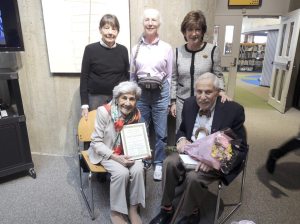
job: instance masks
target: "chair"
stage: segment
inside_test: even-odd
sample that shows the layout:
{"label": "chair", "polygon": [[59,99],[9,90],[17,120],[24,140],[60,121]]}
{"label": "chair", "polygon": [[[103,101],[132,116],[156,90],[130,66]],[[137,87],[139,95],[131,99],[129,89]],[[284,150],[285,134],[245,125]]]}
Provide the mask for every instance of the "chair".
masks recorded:
{"label": "chair", "polygon": [[[225,187],[227,186],[220,179],[218,182],[218,186],[217,197],[215,213],[214,220],[214,224],[222,224],[226,222],[231,216],[242,204],[244,187],[245,179],[246,169],[248,154],[243,162],[243,168],[241,171],[241,184],[239,194],[239,201],[235,203],[229,204],[225,204],[224,207],[229,206],[233,207],[224,218],[220,217],[219,219],[220,202],[221,198],[221,194]],[[171,224],[174,224],[183,204],[184,198],[184,193],[183,193],[178,204],[175,212],[172,219]]]}
{"label": "chair", "polygon": [[[87,150],[83,151],[81,147],[80,146],[80,142],[84,143],[85,142],[90,142],[92,133],[94,130],[94,126],[96,115],[96,110],[95,110],[88,112],[88,120],[85,120],[85,118],[81,118],[78,125],[77,138],[79,166],[80,186],[80,190],[87,207],[92,220],[96,219],[95,218],[94,210],[93,189],[93,178],[95,174],[100,173],[107,173],[107,172],[103,166],[99,164],[95,165],[91,163],[89,159]],[[87,167],[89,172],[88,177],[88,189],[90,200],[90,204],[89,202],[86,193],[85,193],[83,188],[82,173],[82,169],[80,165],[80,160],[82,159],[84,161]]]}
{"label": "chair", "polygon": [[228,214],[223,218],[217,218],[219,217],[220,201],[222,190],[227,186],[221,181],[219,181],[218,186],[217,199],[216,206],[216,210],[214,220],[214,224],[221,224],[225,223],[238,208],[242,205],[244,188],[246,173],[246,166],[247,164],[248,152],[247,155],[244,161],[243,162],[243,166],[244,166],[241,172],[241,183],[239,195],[239,201],[235,203],[230,204],[226,204],[223,206],[232,206],[232,208]]}
{"label": "chair", "polygon": [[[88,210],[92,220],[96,219],[95,218],[94,210],[93,189],[93,177],[98,173],[108,173],[102,165],[98,164],[96,165],[91,163],[89,159],[87,150],[83,151],[81,147],[80,148],[80,143],[89,142],[91,141],[91,137],[92,133],[94,130],[95,121],[96,117],[96,110],[95,110],[88,112],[88,120],[85,120],[85,118],[81,118],[78,125],[77,136],[78,153],[79,165],[80,186],[80,190]],[[82,173],[82,166],[81,168],[80,163],[81,157],[87,166],[89,172],[88,179],[88,192],[90,198],[90,202],[89,204],[88,198],[83,188]],[[149,167],[149,165],[145,159],[144,164],[144,179],[145,189],[146,187],[146,172]]]}

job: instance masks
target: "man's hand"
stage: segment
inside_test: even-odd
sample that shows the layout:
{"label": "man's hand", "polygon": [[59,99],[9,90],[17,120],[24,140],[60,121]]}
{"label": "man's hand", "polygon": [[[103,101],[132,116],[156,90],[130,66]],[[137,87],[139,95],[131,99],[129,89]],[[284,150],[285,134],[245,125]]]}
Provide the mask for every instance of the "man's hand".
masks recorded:
{"label": "man's hand", "polygon": [[192,143],[185,138],[182,138],[177,144],[176,146],[178,153],[183,153],[184,151],[184,147],[186,144],[190,144]]}
{"label": "man's hand", "polygon": [[172,103],[170,109],[170,114],[174,117],[176,117],[176,103]]}
{"label": "man's hand", "polygon": [[200,170],[203,172],[208,172],[213,169],[213,168],[205,164],[206,163],[199,162],[197,166],[196,167],[195,171],[198,172]]}

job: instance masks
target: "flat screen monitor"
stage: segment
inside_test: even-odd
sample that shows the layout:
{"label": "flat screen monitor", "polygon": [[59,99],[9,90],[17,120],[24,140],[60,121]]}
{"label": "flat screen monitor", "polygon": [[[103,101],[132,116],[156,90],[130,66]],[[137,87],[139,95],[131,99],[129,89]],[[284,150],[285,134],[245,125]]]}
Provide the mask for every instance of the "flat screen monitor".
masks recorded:
{"label": "flat screen monitor", "polygon": [[24,50],[24,46],[22,33],[19,13],[17,0],[0,0],[0,52],[25,51]]}

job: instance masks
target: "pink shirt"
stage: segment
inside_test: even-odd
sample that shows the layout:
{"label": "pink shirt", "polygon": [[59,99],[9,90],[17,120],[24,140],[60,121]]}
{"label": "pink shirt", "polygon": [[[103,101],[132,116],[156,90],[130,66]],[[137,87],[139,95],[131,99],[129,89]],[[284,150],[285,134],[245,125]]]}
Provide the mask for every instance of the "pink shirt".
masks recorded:
{"label": "pink shirt", "polygon": [[144,38],[142,38],[142,44],[141,44],[135,61],[133,61],[137,47],[137,44],[133,47],[131,55],[131,68],[135,67],[130,73],[130,80],[136,81],[138,77],[145,77],[148,73],[152,76],[157,76],[161,78],[161,79],[165,77],[168,81],[170,85],[171,82],[172,68],[173,53],[171,45],[161,40],[157,36],[157,38],[154,42],[150,44],[146,42]]}

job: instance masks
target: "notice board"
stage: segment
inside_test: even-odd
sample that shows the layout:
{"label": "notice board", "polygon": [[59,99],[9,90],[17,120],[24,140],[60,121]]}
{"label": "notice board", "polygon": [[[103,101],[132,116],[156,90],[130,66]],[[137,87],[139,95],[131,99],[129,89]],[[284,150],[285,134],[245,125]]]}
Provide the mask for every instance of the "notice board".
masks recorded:
{"label": "notice board", "polygon": [[42,0],[42,5],[48,54],[51,73],[80,73],[81,69],[81,65],[84,49],[87,44],[99,41],[101,37],[99,31],[99,24],[100,20],[104,14],[113,14],[117,16],[120,24],[120,31],[116,42],[126,46],[130,53],[130,32],[129,9],[129,0]]}

